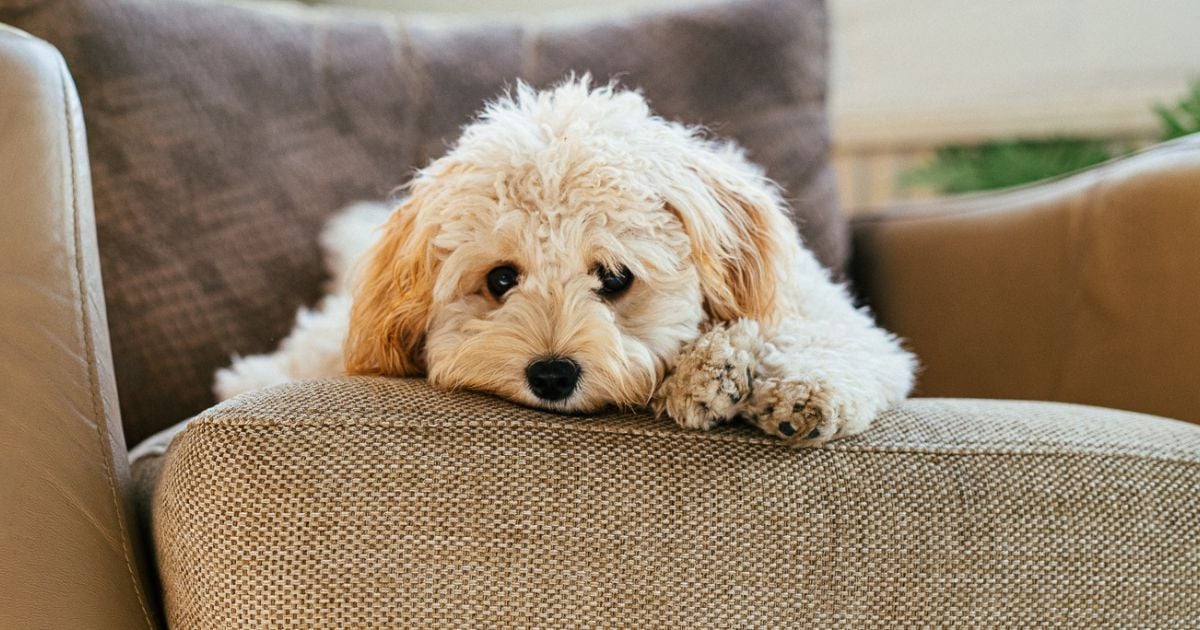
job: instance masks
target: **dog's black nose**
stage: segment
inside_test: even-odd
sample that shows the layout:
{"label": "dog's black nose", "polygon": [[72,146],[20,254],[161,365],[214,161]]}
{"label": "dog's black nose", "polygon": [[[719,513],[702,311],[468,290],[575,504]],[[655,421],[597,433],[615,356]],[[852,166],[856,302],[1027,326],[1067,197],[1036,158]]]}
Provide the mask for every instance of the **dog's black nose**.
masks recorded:
{"label": "dog's black nose", "polygon": [[556,401],[564,399],[571,395],[577,384],[580,373],[580,366],[570,359],[554,358],[548,358],[536,361],[528,365],[526,372],[527,381],[533,393],[541,399],[549,401]]}

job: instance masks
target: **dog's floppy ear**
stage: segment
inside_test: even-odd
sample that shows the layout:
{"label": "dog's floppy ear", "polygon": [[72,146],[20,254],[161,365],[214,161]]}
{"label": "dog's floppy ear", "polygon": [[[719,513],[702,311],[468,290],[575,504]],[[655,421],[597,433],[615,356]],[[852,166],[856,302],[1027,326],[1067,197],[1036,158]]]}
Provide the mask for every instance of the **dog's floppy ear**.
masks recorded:
{"label": "dog's floppy ear", "polygon": [[419,222],[421,192],[414,189],[413,195],[396,209],[381,228],[381,237],[364,256],[356,279],[348,333],[345,344],[345,366],[347,373],[394,376],[420,375],[424,372],[423,350],[427,323],[431,306],[436,264],[430,244],[434,231]]}
{"label": "dog's floppy ear", "polygon": [[787,240],[796,238],[794,228],[784,213],[783,204],[774,185],[734,147],[706,143],[703,148],[691,148],[681,180],[665,194],[666,206],[681,220],[690,240],[693,260],[699,272],[706,311],[717,321],[730,321],[745,317],[770,322],[777,314],[777,290],[784,256],[789,246]]}

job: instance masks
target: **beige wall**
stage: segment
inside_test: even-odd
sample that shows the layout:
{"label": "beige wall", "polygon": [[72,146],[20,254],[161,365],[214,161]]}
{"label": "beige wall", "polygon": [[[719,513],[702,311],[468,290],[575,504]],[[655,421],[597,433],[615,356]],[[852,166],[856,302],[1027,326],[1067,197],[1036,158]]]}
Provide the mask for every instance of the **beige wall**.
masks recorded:
{"label": "beige wall", "polygon": [[841,189],[846,206],[852,208],[923,193],[901,190],[895,176],[927,155],[934,146],[999,138],[1074,135],[1149,141],[1158,135],[1152,105],[1181,97],[1189,81],[1200,78],[1200,0],[907,0],[830,0],[835,40],[831,108]]}
{"label": "beige wall", "polygon": [[831,0],[836,37],[832,110],[839,141],[855,148],[969,141],[999,136],[1062,134],[1141,137],[1155,130],[1151,104],[1181,95],[1189,79],[1200,77],[1200,0],[907,0]]}

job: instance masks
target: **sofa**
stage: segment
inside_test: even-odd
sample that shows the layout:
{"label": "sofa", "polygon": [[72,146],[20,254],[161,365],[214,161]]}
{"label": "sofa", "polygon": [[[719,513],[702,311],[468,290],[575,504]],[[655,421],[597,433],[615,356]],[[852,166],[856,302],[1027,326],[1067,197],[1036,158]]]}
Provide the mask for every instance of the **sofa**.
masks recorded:
{"label": "sofa", "polygon": [[[551,626],[630,627],[1183,627],[1200,620],[1200,297],[1200,139],[1186,137],[1059,180],[1015,190],[843,214],[836,205],[825,116],[826,14],[821,1],[745,0],[609,19],[521,24],[445,24],[390,14],[205,0],[0,0],[0,313],[0,628],[444,627]],[[517,78],[548,85],[571,69],[642,88],[657,111],[738,139],[786,190],[801,234],[822,260],[922,361],[916,395],[861,435],[813,449],[792,449],[740,425],[701,434],[633,410],[569,417],[527,409],[481,394],[433,391],[420,380],[352,377],[288,384],[213,404],[211,373],[233,354],[268,351],[288,329],[296,308],[319,298],[323,280],[314,242],[322,221],[341,204],[386,196],[410,171],[441,152],[478,105]]]}

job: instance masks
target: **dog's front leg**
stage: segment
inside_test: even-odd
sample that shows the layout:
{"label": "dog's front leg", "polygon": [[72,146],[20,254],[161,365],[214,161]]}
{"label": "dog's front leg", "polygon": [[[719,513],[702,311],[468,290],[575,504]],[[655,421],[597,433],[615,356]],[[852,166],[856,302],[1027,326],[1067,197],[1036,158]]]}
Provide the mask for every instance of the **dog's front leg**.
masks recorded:
{"label": "dog's front leg", "polygon": [[716,323],[694,340],[685,345],[668,368],[668,374],[656,392],[651,406],[658,415],[668,415],[684,428],[708,429],[737,417],[747,405],[754,391],[758,361],[764,342],[756,321],[745,319],[734,322]]}
{"label": "dog's front leg", "polygon": [[915,360],[894,337],[876,326],[868,315],[853,309],[848,302],[826,317],[792,317],[769,329],[749,319],[716,324],[681,351],[652,401],[654,409],[687,428],[706,429],[740,416],[767,432],[796,445],[813,445],[865,430],[879,413],[901,402],[912,388]]}
{"label": "dog's front leg", "polygon": [[758,354],[754,391],[741,413],[765,432],[782,438],[795,445],[812,445],[864,431],[880,413],[900,403],[908,394],[913,384],[915,360],[892,335],[877,327],[868,315],[853,309],[847,301],[832,317],[795,317],[786,319],[767,334]]}

